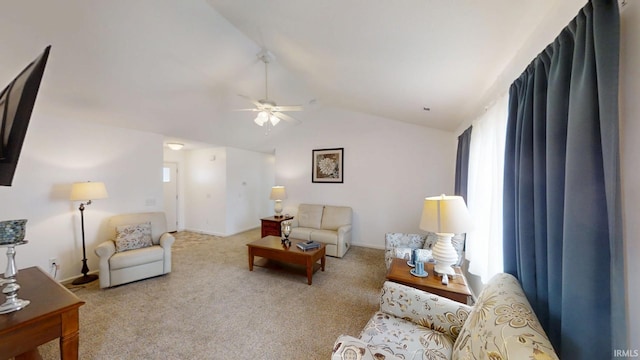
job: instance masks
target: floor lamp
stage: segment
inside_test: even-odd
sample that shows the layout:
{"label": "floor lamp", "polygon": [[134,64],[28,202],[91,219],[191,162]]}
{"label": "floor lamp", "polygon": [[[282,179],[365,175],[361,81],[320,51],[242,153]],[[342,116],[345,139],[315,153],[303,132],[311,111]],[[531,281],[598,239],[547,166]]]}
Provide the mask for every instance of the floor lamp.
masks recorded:
{"label": "floor lamp", "polygon": [[70,200],[73,201],[81,201],[79,208],[81,217],[81,229],[82,239],[83,261],[82,272],[83,276],[76,279],[71,283],[74,285],[79,285],[88,283],[98,279],[98,275],[93,274],[89,275],[89,269],[87,265],[84,224],[84,214],[85,206],[91,204],[92,200],[108,198],[108,195],[104,183],[100,182],[79,182],[72,185]]}

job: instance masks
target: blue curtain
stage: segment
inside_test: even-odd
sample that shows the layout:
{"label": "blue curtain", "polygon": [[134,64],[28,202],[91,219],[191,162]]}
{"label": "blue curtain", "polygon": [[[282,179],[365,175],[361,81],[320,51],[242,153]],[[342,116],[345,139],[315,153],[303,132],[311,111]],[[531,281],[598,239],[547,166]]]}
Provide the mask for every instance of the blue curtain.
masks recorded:
{"label": "blue curtain", "polygon": [[454,195],[462,196],[465,201],[467,201],[467,191],[468,177],[469,159],[471,135],[472,131],[472,126],[469,126],[458,138],[457,153],[456,162]]}
{"label": "blue curtain", "polygon": [[626,327],[624,273],[619,170],[618,101],[619,14],[616,0],[591,0],[550,45],[537,57],[511,86],[505,155],[504,194],[504,269],[519,279],[540,321],[562,359],[611,359],[613,349],[626,349]]}

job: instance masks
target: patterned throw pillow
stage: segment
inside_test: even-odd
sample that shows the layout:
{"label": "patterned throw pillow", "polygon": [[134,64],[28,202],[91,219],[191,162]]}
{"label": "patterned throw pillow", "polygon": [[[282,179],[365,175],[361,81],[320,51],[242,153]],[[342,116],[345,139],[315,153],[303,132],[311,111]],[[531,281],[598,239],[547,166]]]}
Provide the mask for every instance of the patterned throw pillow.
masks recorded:
{"label": "patterned throw pillow", "polygon": [[116,226],[116,237],[115,241],[116,251],[120,252],[152,246],[151,231],[151,223],[149,222],[139,224]]}

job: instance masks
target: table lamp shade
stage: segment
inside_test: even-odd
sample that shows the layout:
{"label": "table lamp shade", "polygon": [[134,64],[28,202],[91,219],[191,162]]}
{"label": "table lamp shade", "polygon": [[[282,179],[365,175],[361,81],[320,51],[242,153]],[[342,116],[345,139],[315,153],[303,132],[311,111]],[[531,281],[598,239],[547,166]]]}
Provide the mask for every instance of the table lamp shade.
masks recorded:
{"label": "table lamp shade", "polygon": [[287,196],[286,191],[284,186],[273,186],[271,190],[270,196],[270,200],[283,200],[287,198]]}
{"label": "table lamp shade", "polygon": [[83,201],[101,199],[107,198],[108,196],[106,188],[103,182],[79,182],[73,184],[71,191],[70,200],[75,201]]}
{"label": "table lamp shade", "polygon": [[472,220],[463,198],[459,196],[448,196],[444,195],[425,198],[420,225],[421,230],[437,233],[448,233],[455,234],[464,233],[472,229]]}

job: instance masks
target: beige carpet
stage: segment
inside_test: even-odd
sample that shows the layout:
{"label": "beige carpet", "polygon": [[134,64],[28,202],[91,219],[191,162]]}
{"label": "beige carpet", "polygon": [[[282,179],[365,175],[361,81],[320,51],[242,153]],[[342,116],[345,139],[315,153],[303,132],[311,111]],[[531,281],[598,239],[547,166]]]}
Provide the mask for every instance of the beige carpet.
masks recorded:
{"label": "beige carpet", "polygon": [[[386,272],[383,250],[354,247],[341,259],[327,257],[326,271],[314,273],[312,286],[307,285],[305,276],[258,267],[249,273],[246,244],[260,237],[259,229],[226,238],[183,232],[177,233],[173,253],[173,273],[105,290],[99,290],[98,281],[83,287],[71,288],[86,304],[80,308],[80,359],[329,359],[335,338],[342,333],[357,336],[370,317],[378,308],[379,294]],[[54,341],[39,347],[44,359],[58,359],[58,342]]]}

